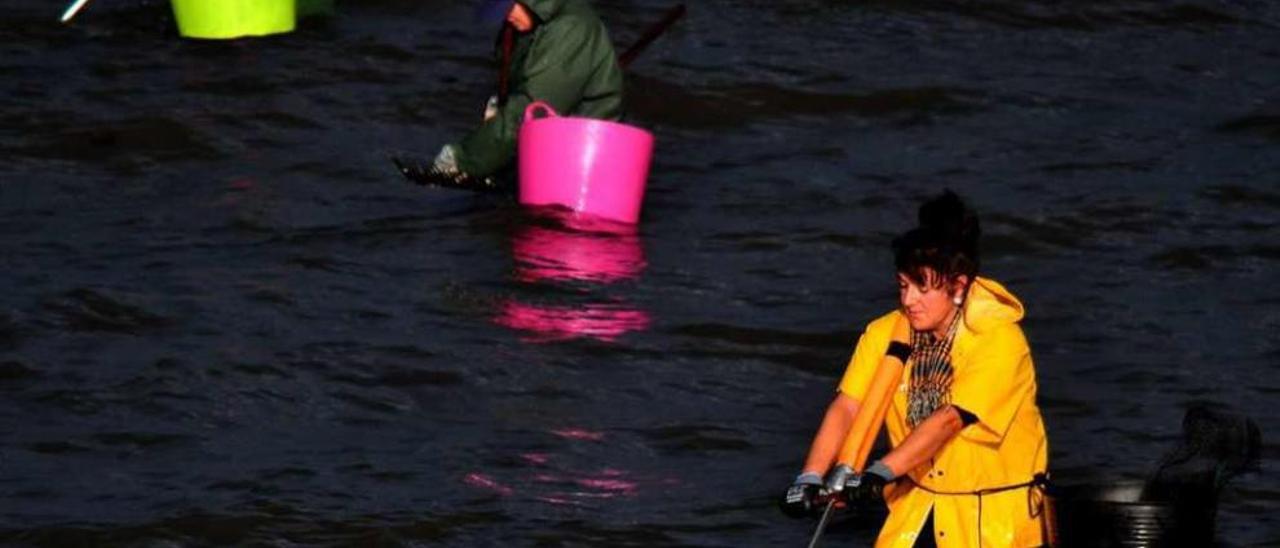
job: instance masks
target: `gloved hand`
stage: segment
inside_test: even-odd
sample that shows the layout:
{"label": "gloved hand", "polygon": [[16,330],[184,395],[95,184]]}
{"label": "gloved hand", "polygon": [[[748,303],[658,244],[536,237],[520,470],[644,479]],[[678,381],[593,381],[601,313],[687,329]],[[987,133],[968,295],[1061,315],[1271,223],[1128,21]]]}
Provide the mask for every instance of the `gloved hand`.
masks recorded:
{"label": "gloved hand", "polygon": [[487,122],[498,115],[498,97],[495,95],[489,98],[486,104],[482,121]]}
{"label": "gloved hand", "polygon": [[493,192],[502,190],[493,177],[473,178],[464,173],[456,171],[452,177],[439,171],[434,162],[429,164],[408,157],[392,156],[390,159],[407,179],[421,185],[477,191]]}
{"label": "gloved hand", "polygon": [[824,492],[822,480],[818,474],[809,472],[800,474],[786,492],[784,496],[779,502],[780,509],[789,517],[798,518],[808,516],[820,509],[823,503],[819,500]]}
{"label": "gloved hand", "polygon": [[846,501],[851,507],[870,506],[883,503],[884,499],[883,491],[885,486],[895,480],[893,472],[878,459],[863,474],[857,474],[847,465],[839,465],[829,474],[826,485],[827,490]]}
{"label": "gloved hand", "polygon": [[787,492],[778,503],[778,507],[782,508],[782,512],[791,517],[803,517],[811,515],[815,512],[821,510],[826,501],[823,497],[825,493],[822,487],[822,477],[812,472],[806,472],[796,477],[795,483],[787,488]]}
{"label": "gloved hand", "polygon": [[465,177],[458,166],[455,146],[446,143],[441,149],[432,162],[431,170],[436,174],[459,181]]}

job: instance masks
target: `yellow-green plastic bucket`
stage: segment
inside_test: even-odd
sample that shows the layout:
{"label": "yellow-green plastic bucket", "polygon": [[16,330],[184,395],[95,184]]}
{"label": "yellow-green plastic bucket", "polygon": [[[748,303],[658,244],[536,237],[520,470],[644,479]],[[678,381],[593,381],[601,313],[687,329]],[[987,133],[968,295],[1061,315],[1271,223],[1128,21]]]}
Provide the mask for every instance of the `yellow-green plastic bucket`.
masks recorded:
{"label": "yellow-green plastic bucket", "polygon": [[208,39],[227,39],[248,36],[260,36],[293,31],[296,24],[296,0],[171,0],[180,34],[185,37]]}

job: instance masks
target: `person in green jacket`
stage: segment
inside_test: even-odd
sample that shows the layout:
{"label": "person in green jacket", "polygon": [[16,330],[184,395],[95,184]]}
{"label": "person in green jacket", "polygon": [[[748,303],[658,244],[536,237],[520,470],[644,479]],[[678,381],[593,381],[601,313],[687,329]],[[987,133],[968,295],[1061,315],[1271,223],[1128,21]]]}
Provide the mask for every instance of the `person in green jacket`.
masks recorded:
{"label": "person in green jacket", "polygon": [[455,181],[487,179],[509,166],[515,157],[517,136],[527,106],[536,100],[548,103],[560,114],[617,121],[622,115],[623,76],[616,53],[603,23],[586,0],[504,0],[496,8],[505,11],[504,33],[510,36],[509,54],[504,54],[503,38],[498,39],[498,57],[505,73],[500,79],[500,98],[491,98],[486,110],[483,123],[455,143],[446,144],[435,157],[430,170]]}

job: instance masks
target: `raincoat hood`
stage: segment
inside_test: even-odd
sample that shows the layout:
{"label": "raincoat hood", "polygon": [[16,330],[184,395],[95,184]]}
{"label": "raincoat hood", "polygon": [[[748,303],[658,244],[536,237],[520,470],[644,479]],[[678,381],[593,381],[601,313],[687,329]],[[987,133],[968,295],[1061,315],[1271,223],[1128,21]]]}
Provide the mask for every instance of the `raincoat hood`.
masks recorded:
{"label": "raincoat hood", "polygon": [[536,15],[542,23],[548,22],[560,14],[571,4],[581,3],[582,0],[517,0]]}
{"label": "raincoat hood", "polygon": [[1021,301],[1001,284],[992,279],[975,277],[974,282],[970,285],[965,303],[964,318],[966,326],[971,330],[978,333],[985,332],[1005,324],[1016,323],[1023,318],[1025,311]]}

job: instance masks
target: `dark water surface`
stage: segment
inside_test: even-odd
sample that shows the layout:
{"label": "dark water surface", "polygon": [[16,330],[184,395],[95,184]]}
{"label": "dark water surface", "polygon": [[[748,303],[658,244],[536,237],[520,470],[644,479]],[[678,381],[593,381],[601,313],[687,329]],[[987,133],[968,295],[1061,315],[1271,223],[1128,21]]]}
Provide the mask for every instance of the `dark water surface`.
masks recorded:
{"label": "dark water surface", "polygon": [[[1261,1],[705,1],[646,54],[630,74],[632,119],[656,131],[659,147],[640,233],[628,237],[570,230],[504,200],[406,186],[384,160],[387,150],[431,152],[477,119],[491,83],[488,30],[473,27],[464,2],[403,0],[344,1],[336,18],[272,39],[203,43],[180,40],[163,1],[98,0],[68,28],[55,23],[64,2],[0,1],[0,543],[43,546],[416,545],[799,546],[812,524],[784,519],[772,504],[796,470],[862,325],[895,304],[888,237],[910,226],[918,201],[947,185],[965,194],[984,216],[987,272],[1023,297],[1058,478],[1143,478],[1178,437],[1183,409],[1201,401],[1251,414],[1271,439],[1280,436],[1280,69],[1280,6]],[[1280,544],[1280,495],[1276,445],[1269,444],[1259,471],[1241,478],[1223,493],[1218,537],[1225,547]],[[597,5],[624,44],[668,2],[611,0]],[[856,524],[833,531],[830,545],[864,544],[874,529]]]}

